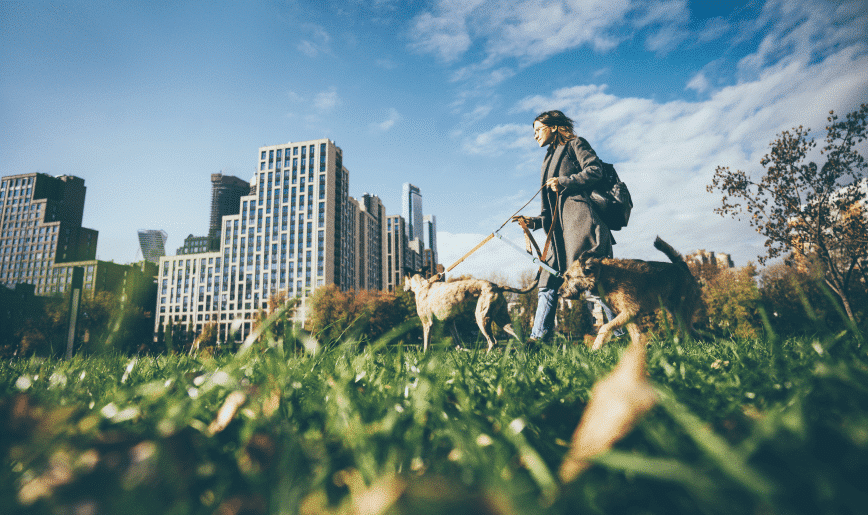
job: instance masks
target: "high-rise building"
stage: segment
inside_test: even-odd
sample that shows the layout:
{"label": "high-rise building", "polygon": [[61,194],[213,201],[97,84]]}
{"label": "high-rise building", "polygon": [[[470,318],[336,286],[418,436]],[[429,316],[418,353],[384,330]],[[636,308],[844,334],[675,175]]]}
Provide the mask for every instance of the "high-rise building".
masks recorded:
{"label": "high-rise building", "polygon": [[0,283],[12,288],[17,284],[33,284],[38,295],[57,291],[51,268],[57,263],[95,259],[98,231],[81,227],[86,189],[83,178],[64,175],[55,177],[39,173],[30,173],[3,177],[0,183]]}
{"label": "high-rise building", "polygon": [[385,290],[392,292],[398,291],[402,286],[403,277],[411,271],[415,270],[415,258],[411,253],[408,243],[407,225],[403,217],[399,215],[386,216],[386,242],[383,250],[384,260],[386,264],[383,285]]}
{"label": "high-rise building", "polygon": [[423,236],[423,230],[422,225],[423,221],[422,202],[422,197],[419,188],[409,183],[404,183],[402,193],[402,215],[407,223],[408,239],[411,241],[415,239],[422,240]]}
{"label": "high-rise building", "polygon": [[207,251],[217,251],[220,247],[220,232],[223,216],[239,214],[240,201],[241,197],[249,194],[250,188],[249,182],[234,176],[230,176],[218,173],[211,175],[212,193],[210,220],[208,237],[209,242]]}
{"label": "high-rise building", "polygon": [[341,149],[328,139],[260,147],[257,155],[257,170],[251,181],[249,194],[241,197],[238,214],[223,216],[221,224],[219,251],[161,258],[158,285],[156,332],[161,332],[170,322],[198,334],[208,324],[216,324],[218,340],[225,343],[236,329],[235,338],[240,340],[249,334],[258,313],[267,308],[268,298],[277,293],[305,297],[318,286],[334,283],[344,290],[354,288],[357,282],[353,276],[356,221],[348,195],[348,171],[343,166]]}
{"label": "high-rise building", "polygon": [[[426,249],[430,251],[430,259],[434,268],[438,263],[438,257],[436,236],[437,232],[436,219],[436,215],[423,215],[423,239]],[[429,267],[426,263],[426,268],[430,268]]]}
{"label": "high-rise building", "polygon": [[350,198],[351,202],[358,206],[354,211],[357,222],[355,232],[356,251],[354,264],[355,274],[355,280],[354,289],[382,290],[384,269],[383,254],[383,244],[386,228],[385,222],[386,216],[385,208],[379,198],[365,193],[360,201]]}
{"label": "high-rise building", "polygon": [[164,230],[152,230],[140,229],[138,234],[142,255],[144,260],[154,263],[158,263],[160,258],[165,256],[165,245],[168,235]]}

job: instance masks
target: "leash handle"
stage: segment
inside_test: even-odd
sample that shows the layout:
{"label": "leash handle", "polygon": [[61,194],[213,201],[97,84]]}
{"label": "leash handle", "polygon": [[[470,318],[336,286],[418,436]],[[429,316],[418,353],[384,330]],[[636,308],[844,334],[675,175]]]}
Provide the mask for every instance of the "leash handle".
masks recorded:
{"label": "leash handle", "polygon": [[[541,252],[539,248],[537,243],[530,232],[525,220],[519,217],[518,222],[524,233],[526,241],[530,243],[533,247],[536,252],[537,256],[541,256]],[[531,248],[527,248],[528,253],[531,253]]]}

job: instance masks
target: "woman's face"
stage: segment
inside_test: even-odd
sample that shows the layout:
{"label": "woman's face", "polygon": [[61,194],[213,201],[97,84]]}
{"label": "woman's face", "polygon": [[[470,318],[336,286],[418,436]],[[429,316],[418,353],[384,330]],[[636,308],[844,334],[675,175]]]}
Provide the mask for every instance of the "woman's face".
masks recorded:
{"label": "woman's face", "polygon": [[540,147],[550,144],[555,139],[556,129],[558,128],[548,126],[539,121],[535,121],[533,125],[534,131],[534,137]]}

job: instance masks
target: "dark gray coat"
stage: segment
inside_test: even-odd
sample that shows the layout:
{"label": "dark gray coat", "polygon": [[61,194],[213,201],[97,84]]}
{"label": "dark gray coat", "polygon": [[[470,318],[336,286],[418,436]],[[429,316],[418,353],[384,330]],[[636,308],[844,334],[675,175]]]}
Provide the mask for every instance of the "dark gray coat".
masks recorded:
{"label": "dark gray coat", "polygon": [[[546,263],[563,274],[572,262],[585,256],[612,257],[613,238],[609,229],[590,206],[587,197],[597,183],[604,179],[602,164],[594,151],[584,138],[576,138],[563,145],[550,145],[543,162],[541,173],[541,183],[545,183],[549,178],[557,177],[560,187],[560,199],[558,205],[554,206],[557,196],[550,188],[543,189],[541,212],[539,216],[532,219],[534,229],[544,229],[547,234],[552,224],[553,214],[557,208],[558,214],[552,234],[552,242],[547,254]],[[543,271],[539,283],[539,287],[558,288],[560,280]],[[545,245],[542,239],[539,246]]]}

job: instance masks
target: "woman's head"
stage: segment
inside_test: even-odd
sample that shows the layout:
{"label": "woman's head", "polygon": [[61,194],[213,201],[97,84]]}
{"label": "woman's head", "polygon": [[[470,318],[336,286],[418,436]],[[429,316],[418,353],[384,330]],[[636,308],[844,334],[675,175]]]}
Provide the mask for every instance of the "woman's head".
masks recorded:
{"label": "woman's head", "polygon": [[544,112],[537,116],[533,123],[534,131],[534,136],[540,146],[552,144],[559,145],[576,137],[573,131],[573,121],[562,112],[558,110],[553,110]]}

